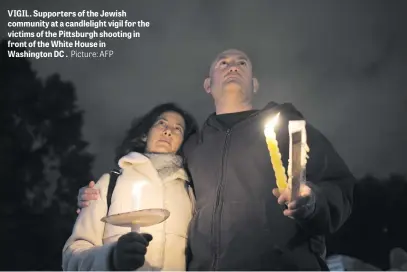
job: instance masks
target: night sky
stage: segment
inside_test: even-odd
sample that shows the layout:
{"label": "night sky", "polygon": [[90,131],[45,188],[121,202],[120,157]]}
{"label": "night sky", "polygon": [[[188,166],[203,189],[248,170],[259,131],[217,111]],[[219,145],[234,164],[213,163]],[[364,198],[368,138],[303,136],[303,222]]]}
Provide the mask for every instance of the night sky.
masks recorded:
{"label": "night sky", "polygon": [[103,60],[81,59],[66,59],[32,60],[33,67],[42,78],[58,72],[64,80],[71,81],[75,86],[78,98],[78,106],[85,111],[84,138],[91,143],[89,151],[97,156],[93,171],[96,177],[110,170],[113,164],[114,149],[122,138],[132,119],[144,113],[161,102],[174,101],[193,113],[200,123],[214,110],[212,99],[203,89],[203,81],[208,74],[209,66],[216,54],[228,48],[237,48],[247,52],[254,64],[254,72],[260,83],[260,90],[255,99],[255,106],[261,109],[268,101],[291,102],[305,115],[308,120],[328,137],[357,177],[369,173],[385,177],[392,173],[407,174],[407,30],[407,1],[211,1],[207,0],[161,1],[65,1],[39,1],[3,0],[0,21],[0,37],[6,38],[8,15],[6,9],[37,9],[43,11],[126,10],[128,20],[150,21],[151,27],[140,29],[141,38],[108,41],[108,47],[116,52],[112,58]]}

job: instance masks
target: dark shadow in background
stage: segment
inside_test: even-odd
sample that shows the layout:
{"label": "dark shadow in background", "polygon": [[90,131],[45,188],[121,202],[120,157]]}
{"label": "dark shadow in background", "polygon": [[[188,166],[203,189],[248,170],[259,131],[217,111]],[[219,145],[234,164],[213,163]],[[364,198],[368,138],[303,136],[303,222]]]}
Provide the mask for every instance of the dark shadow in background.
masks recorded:
{"label": "dark shadow in background", "polygon": [[2,184],[0,192],[0,211],[1,255],[0,270],[61,270],[61,252],[63,244],[71,232],[76,216],[75,197],[79,188],[92,178],[91,170],[93,158],[86,150],[88,144],[82,138],[83,112],[77,109],[75,88],[71,83],[61,81],[59,75],[52,75],[42,82],[31,68],[30,62],[23,58],[7,58],[7,40],[0,43],[0,175]]}
{"label": "dark shadow in background", "polygon": [[400,247],[407,250],[407,181],[406,177],[393,175],[388,178],[381,180],[371,176],[367,176],[360,180],[355,189],[354,198],[354,205],[353,212],[350,218],[338,232],[328,238],[328,248],[329,254],[342,254],[352,256],[383,269],[389,269],[389,255],[391,248]]}

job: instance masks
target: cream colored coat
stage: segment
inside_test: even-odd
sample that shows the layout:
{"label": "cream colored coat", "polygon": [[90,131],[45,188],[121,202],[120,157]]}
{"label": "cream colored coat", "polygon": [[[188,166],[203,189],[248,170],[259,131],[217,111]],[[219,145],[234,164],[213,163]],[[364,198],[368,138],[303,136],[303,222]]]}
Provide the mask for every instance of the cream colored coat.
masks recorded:
{"label": "cream colored coat", "polygon": [[[136,209],[157,208],[164,208],[170,210],[170,215],[167,220],[154,226],[141,228],[140,232],[150,233],[153,237],[147,249],[145,265],[137,270],[186,270],[186,259],[185,254],[188,226],[192,217],[194,202],[192,191],[184,186],[188,176],[182,168],[172,175],[162,180],[148,158],[141,154],[133,152],[120,159],[119,165],[122,169],[122,173],[119,177],[112,195],[110,208],[108,212],[106,199],[109,180],[109,174],[104,174],[95,186],[100,190],[101,197],[97,200],[92,201],[88,207],[82,209],[73,228],[73,232],[63,248],[63,270],[109,270],[108,260],[111,249],[121,235],[131,232],[129,227],[119,227],[103,223],[100,219],[108,214],[110,215],[132,211]],[[137,186],[144,186],[141,197],[134,196],[133,189]]]}

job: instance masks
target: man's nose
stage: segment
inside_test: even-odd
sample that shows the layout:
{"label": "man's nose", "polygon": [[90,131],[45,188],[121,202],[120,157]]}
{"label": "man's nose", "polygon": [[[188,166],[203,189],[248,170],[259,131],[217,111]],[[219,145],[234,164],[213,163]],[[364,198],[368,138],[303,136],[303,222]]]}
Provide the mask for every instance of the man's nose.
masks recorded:
{"label": "man's nose", "polygon": [[239,70],[238,65],[234,63],[232,63],[229,68],[229,72],[238,72]]}

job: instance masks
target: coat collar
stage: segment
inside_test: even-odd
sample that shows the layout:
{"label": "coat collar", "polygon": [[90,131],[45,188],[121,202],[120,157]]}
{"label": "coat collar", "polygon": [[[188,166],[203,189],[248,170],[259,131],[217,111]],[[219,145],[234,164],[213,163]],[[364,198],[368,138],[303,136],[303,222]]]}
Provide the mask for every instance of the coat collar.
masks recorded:
{"label": "coat collar", "polygon": [[[151,180],[161,180],[158,175],[157,171],[153,166],[149,158],[142,154],[137,152],[131,152],[119,159],[118,165],[123,169],[130,168],[134,168],[142,174],[147,177]],[[184,168],[180,168],[180,169],[164,179],[163,182],[165,182],[169,180],[180,179],[184,181],[189,181],[189,178]]]}

